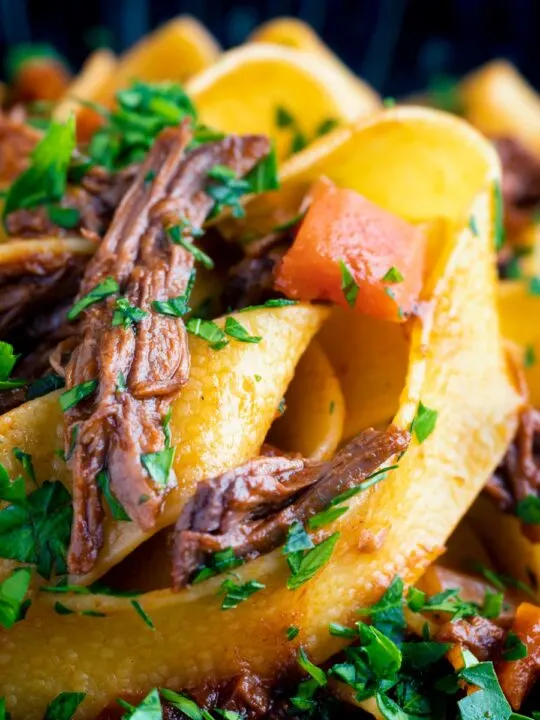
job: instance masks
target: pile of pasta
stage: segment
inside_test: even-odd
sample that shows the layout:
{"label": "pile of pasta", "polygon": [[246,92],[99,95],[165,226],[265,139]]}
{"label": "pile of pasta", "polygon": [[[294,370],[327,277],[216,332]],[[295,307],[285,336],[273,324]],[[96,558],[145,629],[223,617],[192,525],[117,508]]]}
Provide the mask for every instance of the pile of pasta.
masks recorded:
{"label": "pile of pasta", "polygon": [[[231,342],[218,349],[199,334],[189,334],[190,378],[172,401],[169,428],[176,485],[167,495],[156,522],[148,529],[109,510],[104,517],[102,549],[88,572],[39,574],[44,557],[31,561],[17,557],[14,514],[27,511],[6,494],[22,476],[27,500],[53,480],[72,493],[72,467],[65,451],[62,388],[31,399],[0,416],[0,608],[17,608],[0,634],[0,718],[106,718],[119,697],[124,718],[140,719],[268,716],[329,717],[336,702],[385,720],[450,717],[508,720],[534,711],[536,677],[540,673],[539,542],[522,528],[540,524],[540,503],[533,493],[503,511],[482,491],[513,448],[534,441],[523,430],[523,415],[540,406],[539,239],[533,219],[505,244],[533,249],[517,255],[520,278],[499,280],[496,261],[504,236],[500,159],[487,137],[516,136],[534,155],[540,152],[540,101],[506,65],[495,64],[459,86],[465,119],[437,109],[386,102],[344,66],[305,24],[282,18],[262,27],[242,46],[222,53],[213,38],[192,18],[170,21],[118,58],[106,49],[92,54],[77,77],[61,79],[56,58],[32,59],[21,67],[11,90],[19,101],[49,101],[51,118],[60,125],[75,118],[78,141],[85,143],[104,123],[96,104],[114,111],[116,94],[132,83],[182,83],[203,125],[223,133],[268,135],[273,141],[279,163],[279,187],[242,199],[242,212],[219,212],[206,227],[228,242],[257,238],[300,224],[275,285],[291,302],[268,302],[212,319],[220,330],[237,322],[254,342]],[[262,455],[268,444],[287,456],[325,464],[370,428],[392,428],[408,442],[367,476],[350,477],[346,491],[305,523],[290,523],[286,543],[231,563],[223,551],[207,561],[199,581],[172,588],[169,532],[202,485]],[[39,253],[93,255],[96,239],[73,236],[31,239],[6,236],[0,248],[0,266]],[[359,270],[353,278],[343,259],[356,223],[376,241],[370,256],[384,278]],[[393,226],[411,230],[402,260],[418,268],[412,237],[424,238],[417,289],[402,268],[383,266],[394,250],[384,232]],[[219,298],[225,280],[219,271],[197,273],[192,301]],[[315,214],[324,201],[342,203],[343,223],[336,227]],[[28,530],[36,546],[44,540],[45,506]],[[339,258],[341,269],[321,295],[317,279]],[[43,77],[56,76],[58,93],[45,98]],[[311,265],[310,244],[320,241],[321,264]],[[335,239],[339,254],[325,255],[328,238]]]}

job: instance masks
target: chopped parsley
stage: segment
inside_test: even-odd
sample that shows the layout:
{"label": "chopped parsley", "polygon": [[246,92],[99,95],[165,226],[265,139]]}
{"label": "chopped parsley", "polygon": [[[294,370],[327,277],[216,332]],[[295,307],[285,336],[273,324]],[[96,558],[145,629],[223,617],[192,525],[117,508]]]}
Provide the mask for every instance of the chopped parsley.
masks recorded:
{"label": "chopped parsley", "polygon": [[540,498],[535,495],[529,495],[517,502],[515,514],[526,524],[531,524],[533,525],[540,524]]}
{"label": "chopped parsley", "polygon": [[90,380],[79,384],[62,393],[59,399],[62,410],[66,412],[91,395],[95,392],[99,384],[97,380]]}
{"label": "chopped parsley", "polygon": [[305,212],[300,212],[292,217],[288,220],[282,223],[277,225],[272,228],[272,232],[280,233],[286,231],[295,227],[302,220],[305,215]]}
{"label": "chopped parsley", "polygon": [[113,493],[110,487],[110,478],[108,472],[103,470],[96,476],[96,482],[107,504],[113,519],[119,521],[130,521],[130,517],[126,512],[124,508]]}
{"label": "chopped parsley", "polygon": [[175,453],[175,447],[169,447],[157,452],[149,453],[141,455],[141,462],[148,473],[157,485],[164,487],[168,484]]}
{"label": "chopped parsley", "polygon": [[12,481],[11,481],[7,470],[4,465],[0,462],[0,500],[16,503],[24,503],[26,496],[25,481],[23,477],[19,476]]}
{"label": "chopped parsley", "polygon": [[235,339],[240,342],[257,344],[262,340],[261,336],[250,335],[246,328],[233,317],[229,316],[225,321],[224,331],[226,335]]}
{"label": "chopped parsley", "polygon": [[540,277],[536,276],[530,278],[528,287],[529,293],[534,296],[540,296]]}
{"label": "chopped parsley", "polygon": [[438,411],[428,408],[420,400],[416,415],[411,426],[411,430],[415,435],[419,443],[422,443],[431,435],[435,428],[438,416]]}
{"label": "chopped parsley", "polygon": [[502,659],[506,661],[515,661],[527,657],[528,653],[527,647],[515,632],[509,631],[505,639],[502,654]]}
{"label": "chopped parsley", "polygon": [[[209,256],[196,246],[189,240],[190,236],[195,237],[197,233],[202,234],[191,226],[186,220],[181,223],[168,228],[167,232],[172,242],[181,246],[187,251],[193,255],[194,259],[202,264],[206,269],[211,270],[214,268],[214,262]],[[183,233],[187,230],[187,234]]]}
{"label": "chopped parsley", "polygon": [[12,504],[0,510],[0,557],[36,565],[38,574],[49,579],[53,571],[59,574],[66,573],[66,559],[70,538],[73,511],[71,496],[61,483],[46,481],[36,490],[26,496],[24,500],[12,500]]}
{"label": "chopped parsley", "polygon": [[[290,150],[290,155],[302,150],[308,143],[308,139],[305,133],[301,129],[296,118],[288,109],[283,106],[277,106],[275,110],[275,123],[278,128],[290,130],[292,134]],[[320,122],[315,131],[314,135],[314,139],[326,134],[338,126],[339,121],[333,118],[326,118]]]}
{"label": "chopped parsley", "polygon": [[171,437],[170,424],[172,417],[172,405],[167,411],[162,421],[162,425],[164,436],[166,449],[171,447]]}
{"label": "chopped parsley", "polygon": [[154,300],[152,303],[152,308],[157,312],[161,314],[170,316],[181,317],[191,311],[189,305],[191,293],[194,285],[196,274],[194,269],[190,274],[185,293],[175,298],[170,298],[165,301],[160,301]]}
{"label": "chopped parsley", "polygon": [[347,302],[350,307],[354,307],[358,296],[359,288],[354,278],[345,262],[341,259],[339,263],[341,274],[341,288]]}
{"label": "chopped parsley", "polygon": [[330,501],[330,506],[334,506],[343,502],[356,495],[361,493],[385,479],[390,471],[397,469],[399,465],[393,465],[387,467],[381,468],[371,474],[362,482],[358,485],[348,489],[341,493]]}
{"label": "chopped parsley", "polygon": [[464,668],[458,673],[458,677],[470,685],[479,689],[458,701],[458,707],[462,720],[475,720],[488,717],[492,720],[508,720],[513,712],[501,688],[492,662],[483,662]]}
{"label": "chopped parsley", "polygon": [[278,298],[274,299],[270,299],[266,301],[260,305],[255,305],[247,306],[239,310],[238,312],[246,312],[263,308],[276,308],[297,305],[299,301],[295,300],[291,300],[286,298]]}
{"label": "chopped parsley", "polygon": [[400,271],[393,265],[386,273],[383,277],[382,280],[385,282],[395,283],[399,283],[403,281],[404,277]]}
{"label": "chopped parsley", "polygon": [[495,248],[497,251],[501,249],[504,244],[506,237],[504,222],[504,207],[502,191],[500,181],[496,180],[493,186],[494,219],[495,244]]}
{"label": "chopped parsley", "polygon": [[171,705],[182,713],[190,720],[213,720],[212,715],[206,711],[200,709],[198,705],[191,699],[186,696],[165,688],[160,691],[162,696],[170,705]]}
{"label": "chopped parsley", "polygon": [[403,607],[404,599],[404,585],[403,581],[400,577],[396,576],[382,596],[378,601],[368,608],[358,610],[359,614],[369,618],[374,627],[394,642],[402,642],[404,635],[406,626]]}
{"label": "chopped parsley", "polygon": [[214,200],[214,207],[212,211],[213,216],[219,214],[224,208],[229,207],[234,218],[241,218],[246,214],[239,200],[251,190],[250,185],[247,179],[237,178],[236,173],[229,168],[221,165],[217,165],[208,172],[208,176],[211,181],[206,188],[207,195]]}
{"label": "chopped parsley", "polygon": [[142,618],[145,623],[151,630],[155,631],[155,627],[153,622],[151,618],[141,605],[137,600],[132,600],[131,603],[132,606],[138,615]]}
{"label": "chopped parsley", "polygon": [[325,686],[327,683],[325,671],[313,664],[308,658],[303,648],[300,648],[298,658],[298,665],[308,674],[309,674],[319,687]]}
{"label": "chopped parsley", "polygon": [[3,212],[4,219],[15,210],[32,208],[41,205],[59,202],[66,191],[68,169],[72,154],[75,148],[75,119],[73,115],[65,124],[52,121],[43,137],[31,153],[31,165],[19,175],[11,185],[6,196]]}
{"label": "chopped parsley", "polygon": [[504,594],[501,592],[491,592],[490,590],[486,590],[483,604],[481,612],[482,616],[486,618],[496,618],[500,616],[503,610],[504,602]]}
{"label": "chopped parsley", "polygon": [[278,189],[280,185],[278,170],[278,164],[276,151],[273,143],[270,152],[245,176],[245,180],[248,184],[250,193],[261,193],[267,191]]}
{"label": "chopped parsley", "polygon": [[13,454],[15,458],[21,465],[26,476],[35,484],[36,482],[36,478],[35,471],[33,465],[32,457],[30,454],[23,451],[19,448],[13,448]]}
{"label": "chopped parsley", "polygon": [[469,228],[474,236],[477,237],[479,236],[479,231],[477,221],[475,216],[471,215],[469,219]]}
{"label": "chopped parsley", "polygon": [[49,205],[47,208],[47,213],[50,221],[57,226],[68,229],[74,228],[79,224],[80,218],[80,212],[77,208],[71,207],[64,207],[57,205]]}
{"label": "chopped parsley", "polygon": [[318,126],[316,130],[316,137],[322,136],[330,132],[334,129],[339,125],[339,121],[334,118],[327,118],[321,122]]}
{"label": "chopped parsley", "polygon": [[20,356],[13,353],[13,347],[8,343],[0,341],[0,391],[21,387],[27,383],[21,379],[9,379],[16,362]]}
{"label": "chopped parsley", "polygon": [[528,369],[535,365],[536,361],[536,354],[534,346],[530,345],[527,345],[524,352],[524,358],[523,362],[524,368]]}
{"label": "chopped parsley", "polygon": [[297,637],[299,633],[299,629],[297,626],[291,625],[286,629],[286,633],[287,640],[291,641]]}
{"label": "chopped parsley", "polygon": [[227,579],[220,585],[220,592],[225,593],[221,606],[221,610],[227,610],[235,608],[242,602],[246,600],[254,594],[265,588],[265,585],[255,580],[251,580],[244,583],[236,582],[231,579]]}
{"label": "chopped parsley", "polygon": [[232,547],[214,553],[208,558],[206,566],[199,569],[193,579],[191,584],[197,584],[211,577],[233,569],[244,563],[242,558],[237,557]]}
{"label": "chopped parsley", "polygon": [[159,134],[165,127],[176,126],[186,117],[196,118],[196,110],[190,98],[178,84],[169,82],[151,84],[142,82],[135,82],[128,88],[116,94],[117,107],[113,112],[95,105],[93,107],[105,117],[106,123],[93,135],[88,151],[91,161],[111,171],[118,170],[132,163],[140,162],[144,158]]}
{"label": "chopped parsley", "polygon": [[225,347],[229,343],[224,332],[215,322],[198,318],[190,318],[186,324],[186,329],[189,333],[206,341],[212,349],[219,350]]}
{"label": "chopped parsley", "polygon": [[111,277],[107,277],[106,279],[99,283],[86,295],[77,301],[69,311],[67,315],[69,320],[74,320],[86,309],[92,305],[99,302],[104,299],[119,292],[120,289],[117,281]]}
{"label": "chopped parsley", "polygon": [[290,526],[283,552],[286,557],[291,573],[287,583],[288,589],[295,590],[309,580],[329,561],[340,534],[336,532],[315,546],[313,542],[300,523],[296,521]]}
{"label": "chopped parsley", "polygon": [[162,720],[163,716],[160,698],[157,688],[154,688],[142,701],[139,705],[134,706],[121,699],[117,699],[118,704],[128,712],[122,716],[123,720]]}
{"label": "chopped parsley", "polygon": [[139,323],[147,316],[147,312],[131,304],[125,296],[120,298],[116,299],[112,320],[112,326],[121,326],[125,328],[133,328],[135,324]]}
{"label": "chopped parsley", "polygon": [[320,512],[313,516],[308,521],[308,527],[312,530],[316,530],[331,523],[343,515],[348,509],[348,507],[330,507],[325,510]]}
{"label": "chopped parsley", "polygon": [[383,99],[383,106],[386,108],[392,108],[396,106],[396,100],[394,97],[388,96]]}
{"label": "chopped parsley", "polygon": [[87,693],[63,692],[56,696],[48,706],[45,713],[44,720],[71,720],[74,716],[78,708],[85,698]]}
{"label": "chopped parsley", "polygon": [[9,629],[17,622],[23,619],[27,610],[30,605],[30,600],[25,600],[29,587],[32,573],[29,568],[20,568],[13,571],[4,581],[0,583],[0,626]]}

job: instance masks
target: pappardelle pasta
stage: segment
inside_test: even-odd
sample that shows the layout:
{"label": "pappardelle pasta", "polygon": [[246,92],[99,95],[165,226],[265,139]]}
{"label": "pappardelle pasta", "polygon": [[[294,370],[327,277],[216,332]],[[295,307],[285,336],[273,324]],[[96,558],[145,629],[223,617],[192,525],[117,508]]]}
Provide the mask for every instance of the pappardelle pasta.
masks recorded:
{"label": "pappardelle pasta", "polygon": [[[45,47],[14,50],[0,120],[0,176],[3,225],[0,267],[0,718],[27,719],[235,720],[264,717],[501,720],[536,718],[540,702],[539,510],[537,331],[539,279],[519,244],[533,234],[535,148],[518,145],[538,121],[534,102],[523,133],[495,129],[497,148],[482,135],[483,98],[468,120],[427,107],[388,107],[301,22],[283,17],[261,27],[247,43],[226,53],[194,19],[182,17],[169,22],[120,57],[99,49],[73,78],[60,56]],[[477,79],[460,91],[474,106]]]}

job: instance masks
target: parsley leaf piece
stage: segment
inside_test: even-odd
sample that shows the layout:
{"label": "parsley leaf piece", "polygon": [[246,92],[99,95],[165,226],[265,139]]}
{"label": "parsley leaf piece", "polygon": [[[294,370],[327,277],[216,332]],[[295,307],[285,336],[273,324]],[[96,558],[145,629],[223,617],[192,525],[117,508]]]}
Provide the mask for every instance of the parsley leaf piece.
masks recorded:
{"label": "parsley leaf piece", "polygon": [[286,298],[279,298],[275,299],[270,299],[259,305],[255,305],[247,306],[237,311],[240,312],[246,312],[263,308],[272,308],[290,306],[298,304],[299,301],[295,300],[291,300]]}
{"label": "parsley leaf piece", "polygon": [[175,453],[175,447],[171,447],[155,452],[140,455],[142,464],[156,484],[164,487],[168,484]]}
{"label": "parsley leaf piece", "polygon": [[196,275],[195,269],[190,273],[190,277],[184,294],[164,301],[158,301],[156,300],[152,302],[152,308],[157,312],[161,314],[170,316],[181,317],[192,310],[189,306],[190,298]]}
{"label": "parsley leaf piece", "polygon": [[92,305],[99,302],[104,299],[119,292],[120,290],[118,283],[113,277],[107,277],[106,279],[99,283],[86,295],[76,302],[67,314],[67,318],[71,321],[75,319],[86,309]]}
{"label": "parsley leaf piece", "polygon": [[65,386],[65,382],[64,378],[56,374],[51,373],[31,382],[28,388],[27,395],[27,400],[32,400],[64,387]]}
{"label": "parsley leaf piece", "polygon": [[414,671],[420,671],[428,668],[442,659],[452,646],[450,643],[445,643],[433,641],[423,641],[419,642],[408,642],[402,643],[400,647],[403,658],[403,665]]}
{"label": "parsley leaf piece", "polygon": [[30,568],[21,568],[12,572],[4,581],[0,583],[0,625],[7,629],[9,629],[17,622],[23,619],[26,611],[30,604],[30,600],[25,601],[25,597],[29,587],[32,574]]}
{"label": "parsley leaf piece", "polygon": [[265,589],[265,585],[255,580],[251,580],[244,583],[237,583],[231,579],[227,579],[222,584],[220,588],[220,592],[225,592],[225,596],[222,602],[221,609],[226,610],[235,608],[241,603],[260,590]]}
{"label": "parsley leaf piece", "polygon": [[11,482],[8,471],[2,463],[0,463],[0,500],[6,501],[16,504],[24,504],[26,497],[25,479],[21,476],[15,478],[13,482]]}
{"label": "parsley leaf piece", "polygon": [[327,682],[325,671],[313,664],[308,658],[303,648],[300,648],[297,661],[299,666],[308,674],[309,674],[316,683],[321,687],[325,686]]}
{"label": "parsley leaf piece", "polygon": [[361,646],[361,653],[368,663],[370,669],[376,678],[387,678],[393,676],[401,668],[402,656],[401,651],[394,641],[376,627],[359,622],[357,624],[359,631]]}
{"label": "parsley leaf piece", "polygon": [[135,82],[128,88],[116,94],[117,108],[112,112],[98,106],[93,107],[106,118],[105,124],[93,136],[89,146],[89,154],[92,161],[111,171],[117,170],[143,159],[159,134],[164,128],[177,125],[186,117],[196,118],[196,110],[192,102],[180,85],[172,82],[154,83]]}
{"label": "parsley leaf piece", "polygon": [[458,704],[461,720],[483,720],[488,717],[492,720],[508,720],[512,712],[511,708],[501,688],[492,662],[481,662],[471,667],[465,668],[459,672],[458,677],[471,685],[480,689],[460,700]]}
{"label": "parsley leaf piece", "polygon": [[162,697],[171,705],[182,712],[190,720],[213,720],[212,716],[206,711],[200,708],[196,702],[186,696],[165,688],[162,688],[161,693]]}
{"label": "parsley leaf piece", "polygon": [[474,215],[471,215],[469,219],[469,227],[472,233],[475,237],[479,237],[479,231],[477,221]]}
{"label": "parsley leaf piece", "polygon": [[305,212],[300,212],[292,217],[288,220],[282,223],[277,225],[272,228],[272,232],[280,233],[293,228],[298,225],[305,215]]}
{"label": "parsley leaf piece", "polygon": [[[212,270],[214,267],[214,262],[209,256],[191,242],[188,237],[183,234],[183,230],[187,227],[185,223],[180,225],[176,225],[168,228],[167,232],[172,242],[181,246],[187,251],[193,255],[195,260],[201,263],[205,269]],[[189,226],[189,234],[195,237],[195,229]]]}
{"label": "parsley leaf piece", "polygon": [[211,174],[213,170],[209,170],[208,176],[212,182],[208,184],[205,190],[207,195],[214,200],[214,206],[212,210],[211,216],[215,216],[225,208],[230,206],[233,217],[240,218],[246,214],[239,200],[251,190],[249,182],[245,179],[236,178],[236,174],[225,176],[222,174],[216,177]]}
{"label": "parsley leaf piece", "polygon": [[9,389],[23,386],[26,384],[24,380],[16,380],[10,379],[10,375],[14,367],[16,362],[20,356],[13,353],[13,347],[8,343],[0,341],[0,390]]}
{"label": "parsley leaf piece", "polygon": [[46,481],[39,488],[28,495],[23,505],[12,505],[0,510],[0,557],[37,565],[38,574],[49,579],[53,570],[59,574],[66,573],[66,559],[70,538],[73,511],[71,497],[65,487],[59,482]]}
{"label": "parsley leaf piece", "polygon": [[256,336],[250,335],[246,328],[233,317],[228,316],[225,321],[224,331],[226,335],[235,339],[240,342],[257,344],[262,340],[262,336]]}
{"label": "parsley leaf piece", "polygon": [[399,283],[403,281],[404,277],[400,271],[393,265],[385,274],[382,279],[383,281],[393,283]]}
{"label": "parsley leaf piece", "polygon": [[171,437],[170,424],[172,416],[172,405],[167,411],[162,421],[162,425],[165,441],[165,447],[170,449],[171,445]]}
{"label": "parsley leaf piece", "polygon": [[316,530],[334,521],[343,515],[348,509],[348,507],[330,507],[325,510],[318,513],[308,520],[308,527],[312,530]]}
{"label": "parsley leaf piece", "polygon": [[523,364],[525,369],[531,368],[536,362],[536,354],[534,346],[528,344],[525,349],[524,356]]}
{"label": "parsley leaf piece", "polygon": [[22,467],[24,472],[30,480],[34,483],[36,483],[36,479],[35,472],[33,465],[32,458],[31,454],[25,452],[18,448],[13,448],[13,454],[16,460],[20,463]]}
{"label": "parsley leaf piece", "polygon": [[186,324],[186,330],[193,335],[199,337],[209,343],[210,347],[215,350],[219,350],[225,347],[229,343],[224,332],[215,322],[198,318],[190,318]]}
{"label": "parsley leaf piece", "polygon": [[142,321],[147,316],[147,312],[130,303],[126,297],[121,297],[116,300],[112,320],[112,326],[122,326],[125,328],[131,328],[136,324]]}
{"label": "parsley leaf piece", "polygon": [[530,277],[528,289],[530,294],[534,296],[540,296],[540,277],[535,276],[531,278]]}
{"label": "parsley leaf piece", "polygon": [[54,224],[62,228],[71,229],[76,227],[80,220],[80,212],[77,208],[71,207],[64,207],[57,205],[49,205],[47,208],[47,213],[50,221]]}
{"label": "parsley leaf piece", "polygon": [[277,106],[275,113],[275,122],[276,126],[280,128],[289,127],[295,124],[295,119],[293,115],[286,108],[282,106]]}
{"label": "parsley leaf piece", "polygon": [[299,710],[305,712],[311,712],[316,709],[316,704],[314,697],[320,687],[315,680],[309,679],[298,684],[296,695],[290,698],[291,704]]}
{"label": "parsley leaf piece", "polygon": [[81,401],[94,393],[98,386],[98,380],[90,380],[74,386],[60,395],[59,399],[63,412],[66,412],[77,405]]}
{"label": "parsley leaf piece", "polygon": [[330,132],[334,129],[339,125],[339,120],[332,118],[327,118],[320,123],[315,132],[317,137],[322,136]]}
{"label": "parsley leaf piece", "polygon": [[390,96],[386,96],[388,97],[383,98],[383,106],[386,108],[391,108],[395,107],[397,103],[395,98]]}
{"label": "parsley leaf piece", "polygon": [[299,633],[299,629],[297,626],[291,625],[286,630],[286,634],[287,640],[291,641],[297,637]]}
{"label": "parsley leaf piece", "polygon": [[501,249],[505,241],[506,237],[504,222],[504,208],[502,191],[500,181],[496,180],[493,186],[494,219],[495,244],[495,248],[497,251]]}
{"label": "parsley leaf piece", "polygon": [[338,623],[333,622],[329,624],[329,631],[330,635],[350,639],[355,639],[358,637],[358,633],[355,629],[344,626]]}
{"label": "parsley leaf piece", "polygon": [[333,498],[330,502],[330,506],[335,506],[364,491],[386,478],[389,472],[399,467],[397,464],[383,468],[381,468],[374,472],[358,485],[347,490]]}
{"label": "parsley leaf piece", "polygon": [[110,478],[108,472],[103,470],[98,473],[96,478],[96,482],[108,506],[113,519],[119,521],[129,521],[131,520],[124,508],[114,495],[110,487]]}
{"label": "parsley leaf piece", "polygon": [[116,391],[119,392],[123,392],[127,391],[127,381],[125,375],[122,371],[119,371],[117,378]]}
{"label": "parsley leaf piece", "polygon": [[155,632],[155,627],[153,622],[151,618],[141,605],[137,600],[132,600],[131,603],[132,606],[137,613],[143,620],[148,627]]}
{"label": "parsley leaf piece", "polygon": [[426,601],[426,593],[414,587],[410,587],[407,594],[407,604],[410,610],[414,612],[420,612],[424,605]]}
{"label": "parsley leaf piece", "polygon": [[502,659],[506,661],[515,661],[527,657],[528,653],[527,647],[515,632],[509,631],[505,639],[502,654]]}
{"label": "parsley leaf piece", "polygon": [[65,124],[52,121],[49,126],[46,133],[31,153],[31,165],[19,175],[9,188],[3,210],[4,219],[12,212],[21,208],[30,208],[40,205],[59,201],[63,196],[66,189],[68,168],[75,145],[75,117],[71,116]]}
{"label": "parsley leaf piece", "polygon": [[154,688],[143,700],[139,705],[133,706],[119,698],[117,701],[124,709],[128,710],[127,714],[123,715],[123,720],[162,720],[163,716],[160,697],[157,688]]}
{"label": "parsley leaf piece", "polygon": [[0,697],[0,720],[10,720],[10,715],[7,711],[4,697]]}
{"label": "parsley leaf piece", "polygon": [[52,702],[48,706],[43,720],[71,720],[80,704],[82,703],[86,696],[86,693],[62,692],[54,698]]}
{"label": "parsley leaf piece", "polygon": [[411,432],[414,432],[419,443],[422,443],[431,435],[435,428],[438,415],[438,411],[428,408],[420,400],[416,415],[411,426]]}
{"label": "parsley leaf piece", "polygon": [[535,495],[529,495],[517,502],[515,514],[526,524],[540,524],[540,498]]}
{"label": "parsley leaf piece", "polygon": [[75,614],[76,611],[72,610],[62,603],[58,601],[56,601],[53,607],[55,612],[60,615],[66,615]]}
{"label": "parsley leaf piece", "polygon": [[239,566],[244,562],[242,558],[237,557],[232,547],[230,547],[223,550],[213,553],[207,562],[207,566],[200,568],[191,583],[196,584],[221,573]]}
{"label": "parsley leaf piece", "polygon": [[339,537],[339,532],[332,535],[311,549],[305,551],[302,557],[298,559],[295,567],[291,567],[291,575],[288,580],[287,584],[288,590],[295,590],[309,580],[329,561],[335,546]]}
{"label": "parsley leaf piece", "polygon": [[404,584],[402,579],[397,575],[391,583],[379,601],[378,601],[368,608],[358,610],[360,614],[369,617],[373,626],[387,637],[394,642],[402,642],[406,626],[403,607],[403,602]]}
{"label": "parsley leaf piece", "polygon": [[298,521],[294,521],[289,527],[286,542],[282,551],[284,555],[289,555],[298,552],[311,549],[315,547],[311,538],[305,530],[302,524]]}
{"label": "parsley leaf piece", "polygon": [[244,179],[248,186],[248,192],[253,193],[260,193],[272,190],[279,189],[280,185],[277,156],[274,144],[272,143],[271,151],[246,175]]}
{"label": "parsley leaf piece", "polygon": [[344,260],[340,259],[339,263],[341,274],[341,288],[344,294],[346,300],[350,307],[354,307],[358,296],[359,288],[354,278]]}
{"label": "parsley leaf piece", "polygon": [[475,603],[463,600],[460,596],[458,588],[450,588],[434,595],[428,598],[421,610],[423,612],[446,613],[450,613],[453,621],[463,617],[470,617],[479,614],[479,606]]}
{"label": "parsley leaf piece", "polygon": [[504,594],[501,592],[492,592],[486,589],[483,605],[481,611],[482,616],[486,618],[496,618],[500,616],[503,610],[504,598]]}

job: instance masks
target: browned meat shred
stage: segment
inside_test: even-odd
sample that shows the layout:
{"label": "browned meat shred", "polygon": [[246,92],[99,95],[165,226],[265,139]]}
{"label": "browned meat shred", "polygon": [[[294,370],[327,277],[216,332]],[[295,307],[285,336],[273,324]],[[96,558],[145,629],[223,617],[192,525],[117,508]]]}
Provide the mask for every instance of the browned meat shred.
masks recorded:
{"label": "browned meat shred", "polygon": [[314,462],[300,458],[280,457],[259,457],[218,477],[199,483],[195,495],[186,505],[176,525],[173,546],[173,586],[177,589],[186,585],[194,571],[203,563],[207,555],[231,547],[238,557],[253,557],[270,551],[284,542],[288,529],[294,521],[303,522],[328,506],[331,500],[339,494],[357,485],[392,457],[407,448],[410,438],[406,431],[391,426],[386,432],[366,430],[349,443],[329,462]]}
{"label": "browned meat shred", "polygon": [[507,632],[490,620],[479,615],[468,618],[446,623],[438,630],[436,638],[439,642],[461,643],[468,649],[481,661],[491,660],[498,656]]}
{"label": "browned meat shred", "polygon": [[51,236],[57,237],[72,236],[78,233],[94,239],[99,239],[109,227],[115,210],[131,185],[138,170],[138,166],[131,166],[119,172],[109,173],[103,168],[93,166],[82,179],[80,186],[69,185],[61,204],[62,207],[76,209],[79,213],[79,221],[75,228],[62,228],[51,221],[46,207],[42,206],[26,209],[20,209],[10,213],[5,220],[9,236],[21,238],[35,238]]}
{"label": "browned meat shred", "polygon": [[[540,411],[529,407],[522,412],[517,433],[502,462],[486,485],[485,490],[504,512],[515,512],[517,503],[531,495],[538,496],[540,489]],[[540,541],[540,525],[523,525],[523,531],[528,538],[535,542]]]}
{"label": "browned meat shred", "polygon": [[8,114],[0,113],[0,186],[9,184],[27,167],[30,154],[40,138],[40,132],[24,123],[24,113],[16,111]]}
{"label": "browned meat shred", "polygon": [[[232,137],[185,151],[191,139],[189,124],[166,130],[160,135],[118,209],[108,232],[88,266],[80,290],[81,298],[107,277],[115,278],[128,301],[147,313],[135,328],[111,325],[115,301],[114,297],[88,308],[81,323],[81,338],[66,367],[66,383],[69,388],[90,380],[100,381],[96,394],[66,412],[65,441],[69,446],[74,426],[78,428],[76,445],[72,456],[74,519],[68,565],[72,573],[87,573],[94,563],[102,543],[102,510],[96,480],[97,474],[105,467],[109,473],[111,489],[130,517],[146,530],[154,525],[165,496],[176,480],[172,476],[166,487],[156,485],[142,464],[140,456],[164,450],[163,419],[172,400],[189,376],[189,359],[185,328],[182,318],[162,315],[152,309],[152,300],[163,301],[184,293],[194,262],[193,254],[169,240],[164,228],[185,218],[194,228],[200,227],[214,203],[204,190],[209,170],[216,165],[226,165],[242,177],[270,150],[269,140],[263,136]],[[117,390],[120,372],[125,377],[127,390],[121,393]],[[156,175],[152,182],[147,181],[149,172]]]}
{"label": "browned meat shred", "polygon": [[275,271],[284,253],[284,248],[273,250],[259,257],[246,257],[230,269],[222,297],[222,304],[228,309],[241,309],[253,305],[261,304],[272,297],[276,297],[276,293],[273,288]]}
{"label": "browned meat shred", "polygon": [[510,233],[518,231],[524,227],[530,220],[532,214],[540,203],[540,160],[531,153],[520,143],[515,139],[507,137],[496,138],[494,143],[500,157],[503,169],[502,190],[505,212],[505,222],[507,229]]}

